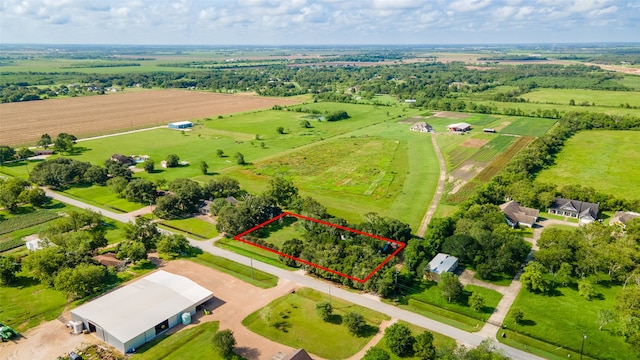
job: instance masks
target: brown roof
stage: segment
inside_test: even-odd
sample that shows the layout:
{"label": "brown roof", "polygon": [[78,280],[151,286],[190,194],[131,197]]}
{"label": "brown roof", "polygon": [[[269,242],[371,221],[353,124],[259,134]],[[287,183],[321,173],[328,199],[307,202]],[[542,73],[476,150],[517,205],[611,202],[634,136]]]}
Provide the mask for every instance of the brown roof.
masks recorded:
{"label": "brown roof", "polygon": [[519,223],[534,224],[539,216],[539,210],[530,208],[524,207],[515,201],[510,201],[499,206],[505,215],[507,217],[514,223]]}
{"label": "brown roof", "polygon": [[613,223],[620,222],[624,224],[636,218],[640,217],[640,213],[631,212],[617,211],[614,216],[610,221],[610,223]]}
{"label": "brown roof", "polygon": [[310,356],[303,348],[295,350],[294,351],[285,356],[282,360],[313,360]]}

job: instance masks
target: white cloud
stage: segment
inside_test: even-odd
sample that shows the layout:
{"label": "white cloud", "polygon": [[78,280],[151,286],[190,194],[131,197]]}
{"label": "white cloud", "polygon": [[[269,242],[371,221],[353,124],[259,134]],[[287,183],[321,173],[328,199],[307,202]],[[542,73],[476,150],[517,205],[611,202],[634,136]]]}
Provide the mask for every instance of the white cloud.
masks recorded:
{"label": "white cloud", "polygon": [[456,0],[448,7],[452,10],[460,12],[467,12],[476,11],[484,8],[488,6],[492,3],[492,0]]}

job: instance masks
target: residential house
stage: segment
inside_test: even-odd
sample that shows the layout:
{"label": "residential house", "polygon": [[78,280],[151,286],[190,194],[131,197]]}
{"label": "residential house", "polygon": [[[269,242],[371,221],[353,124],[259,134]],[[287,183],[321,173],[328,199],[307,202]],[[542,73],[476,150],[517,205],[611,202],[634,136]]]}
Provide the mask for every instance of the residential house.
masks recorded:
{"label": "residential house", "polygon": [[134,158],[130,156],[126,156],[121,154],[116,153],[111,156],[110,160],[118,163],[125,166],[130,166],[135,165],[135,160]]}
{"label": "residential house", "polygon": [[597,204],[562,198],[555,198],[549,208],[549,213],[579,219],[579,223],[589,223],[594,221],[597,219],[599,211],[599,205]]}
{"label": "residential house", "polygon": [[457,269],[458,263],[458,258],[455,257],[448,254],[438,253],[429,263],[428,267],[425,270],[425,278],[435,281],[439,281],[441,274],[445,272],[453,272]]}
{"label": "residential house", "polygon": [[426,132],[431,133],[435,132],[432,126],[424,122],[416,122],[410,129],[411,131],[422,132]]}
{"label": "residential house", "polygon": [[536,223],[539,216],[539,210],[525,207],[521,206],[518,202],[514,201],[510,201],[499,206],[505,215],[506,220],[509,226],[514,228],[520,225],[526,226],[531,228]]}

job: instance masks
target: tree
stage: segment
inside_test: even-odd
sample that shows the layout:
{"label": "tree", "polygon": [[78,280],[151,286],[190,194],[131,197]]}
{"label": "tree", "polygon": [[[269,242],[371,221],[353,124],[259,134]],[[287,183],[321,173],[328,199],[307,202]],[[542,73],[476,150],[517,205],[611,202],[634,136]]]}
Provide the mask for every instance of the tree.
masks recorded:
{"label": "tree", "polygon": [[23,148],[19,148],[16,152],[15,157],[20,160],[29,158],[30,157],[34,156],[35,153],[27,147],[21,147]]}
{"label": "tree", "polygon": [[269,183],[269,187],[265,193],[265,195],[271,198],[275,201],[275,204],[285,207],[287,207],[291,202],[294,199],[298,196],[298,190],[295,186],[292,181],[281,176],[276,176],[271,178]]}
{"label": "tree", "polygon": [[4,162],[13,160],[15,155],[15,149],[9,146],[4,145],[0,145],[0,166],[4,165]]}
{"label": "tree", "polygon": [[217,149],[216,151],[216,155],[220,158],[224,157],[224,151],[221,149]]}
{"label": "tree", "polygon": [[631,285],[623,288],[623,290],[618,293],[616,300],[615,310],[620,328],[619,329],[620,333],[625,337],[625,341],[631,345],[636,351],[640,351],[640,285]]}
{"label": "tree", "polygon": [[376,347],[372,347],[367,350],[362,360],[390,360],[390,355],[384,350],[380,348]]}
{"label": "tree", "polygon": [[16,277],[16,273],[20,271],[20,266],[13,257],[5,256],[0,256],[0,285],[11,285],[15,281]]}
{"label": "tree", "polygon": [[468,302],[470,307],[471,307],[476,311],[478,311],[483,308],[484,304],[484,299],[481,294],[477,292],[473,292],[469,298]]}
{"label": "tree", "polygon": [[56,138],[53,143],[54,147],[54,151],[64,153],[70,153],[73,149],[75,142],[78,139],[75,136],[67,133],[60,133]]}
{"label": "tree", "polygon": [[11,213],[15,213],[18,209],[18,206],[21,200],[20,198],[24,191],[30,186],[29,182],[23,179],[17,178],[10,178],[6,179],[0,178],[0,206],[4,207],[4,209]]}
{"label": "tree", "polygon": [[159,253],[169,255],[173,257],[176,257],[190,249],[190,244],[186,237],[182,235],[176,234],[170,235],[163,235],[157,243],[157,249]]}
{"label": "tree", "polygon": [[516,307],[513,307],[511,311],[511,316],[514,321],[518,324],[519,324],[523,321],[524,317],[524,313],[523,312],[520,308]]}
{"label": "tree", "polygon": [[449,272],[445,272],[440,275],[440,280],[438,286],[442,293],[443,297],[447,299],[449,303],[453,300],[455,301],[459,300],[463,293],[463,289],[462,285],[459,280],[457,275]]}
{"label": "tree", "polygon": [[118,194],[118,196],[122,197],[124,196],[124,192],[127,187],[129,183],[127,179],[125,177],[117,176],[112,178],[107,181],[107,185],[114,193]]}
{"label": "tree", "polygon": [[56,276],[54,281],[55,289],[66,293],[71,299],[82,298],[100,291],[108,275],[107,270],[104,266],[100,265],[84,264],[80,264],[73,268],[65,268],[59,271]]}
{"label": "tree", "polygon": [[455,234],[445,239],[442,246],[442,251],[448,254],[450,254],[458,258],[461,262],[469,264],[473,263],[476,253],[480,250],[480,246],[477,241],[473,237],[466,234]]}
{"label": "tree", "polygon": [[549,290],[549,285],[548,281],[544,277],[545,272],[546,274],[546,269],[543,265],[536,261],[531,261],[524,269],[524,271],[520,278],[520,281],[525,288],[526,289],[531,292],[539,292],[543,293]]}
{"label": "tree", "polygon": [[128,258],[134,263],[138,261],[147,259],[147,250],[144,244],[140,241],[128,240],[124,240],[117,245],[116,252],[116,257],[121,260]]}
{"label": "tree", "polygon": [[122,193],[128,201],[137,202],[145,204],[150,204],[154,202],[156,197],[156,187],[154,183],[150,181],[141,178],[137,178],[129,182],[126,187]]}
{"label": "tree", "polygon": [[155,166],[155,161],[152,159],[146,159],[143,165],[144,170],[148,173],[150,173],[154,172]]}
{"label": "tree", "polygon": [[279,134],[285,134],[285,132],[284,127],[280,126],[281,127],[277,127],[276,132]]}
{"label": "tree", "polygon": [[571,277],[573,272],[573,268],[570,263],[563,262],[565,263],[562,263],[556,274],[556,278],[560,283],[563,286],[565,286],[571,282]]}
{"label": "tree", "polygon": [[316,312],[323,320],[324,321],[328,321],[333,313],[333,309],[330,303],[328,302],[321,302],[316,304]]}
{"label": "tree", "polygon": [[208,169],[209,167],[206,161],[202,160],[200,163],[200,168],[203,175],[207,175],[208,173]]}
{"label": "tree", "polygon": [[346,313],[343,320],[349,331],[352,335],[361,336],[362,332],[366,326],[366,322],[363,316],[359,313],[354,311],[349,311],[351,312]]}
{"label": "tree", "polygon": [[402,323],[395,323],[387,328],[384,333],[385,343],[391,352],[396,355],[401,357],[410,356],[413,350],[413,345],[415,341],[408,326]]}
{"label": "tree", "polygon": [[246,164],[245,159],[243,154],[239,152],[237,152],[234,156],[235,159],[237,164],[240,165],[244,165]]}
{"label": "tree", "polygon": [[591,300],[595,295],[595,291],[591,282],[586,279],[583,279],[578,282],[578,291],[580,296],[582,296],[588,300]]}
{"label": "tree", "polygon": [[213,343],[219,354],[224,358],[229,358],[233,354],[233,350],[236,344],[236,340],[234,336],[232,330],[226,329],[217,332],[213,338]]}
{"label": "tree", "polygon": [[434,339],[433,335],[430,331],[425,331],[415,337],[415,341],[413,345],[414,357],[418,357],[422,360],[432,360],[436,359],[436,349],[433,343]]}
{"label": "tree", "polygon": [[95,165],[91,165],[84,173],[84,181],[91,184],[105,185],[108,179],[108,173],[107,169],[100,166]]}
{"label": "tree", "polygon": [[161,234],[157,227],[157,225],[149,219],[144,217],[137,217],[134,223],[129,223],[125,225],[124,230],[125,238],[131,240],[142,242],[146,250],[154,249]]}
{"label": "tree", "polygon": [[597,322],[599,326],[599,331],[602,331],[602,328],[612,321],[613,321],[615,317],[614,313],[611,310],[607,309],[600,309],[598,312],[597,318]]}
{"label": "tree", "polygon": [[168,187],[178,201],[178,210],[181,215],[189,215],[198,212],[199,206],[203,198],[203,190],[197,182],[190,179],[182,178],[178,178],[168,184]]}
{"label": "tree", "polygon": [[306,128],[310,128],[312,127],[311,123],[307,120],[302,120],[300,123],[301,127]]}
{"label": "tree", "polygon": [[27,257],[23,258],[22,263],[23,267],[28,271],[33,273],[36,278],[42,283],[52,287],[56,273],[66,265],[66,261],[65,250],[58,246],[50,246],[31,253]]}
{"label": "tree", "polygon": [[49,134],[45,133],[46,134],[43,134],[36,144],[38,146],[40,146],[46,149],[52,144],[52,140]]}
{"label": "tree", "polygon": [[166,158],[166,164],[167,168],[171,168],[176,167],[179,165],[179,159],[178,155],[174,154],[168,154]]}

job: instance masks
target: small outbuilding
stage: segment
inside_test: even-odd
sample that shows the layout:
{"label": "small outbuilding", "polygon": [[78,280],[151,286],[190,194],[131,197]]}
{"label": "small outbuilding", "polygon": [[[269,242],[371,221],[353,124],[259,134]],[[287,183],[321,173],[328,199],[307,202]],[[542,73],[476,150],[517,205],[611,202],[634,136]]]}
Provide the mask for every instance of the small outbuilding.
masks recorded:
{"label": "small outbuilding", "polygon": [[193,127],[193,123],[189,121],[182,121],[178,122],[169,123],[167,128],[174,129],[185,129]]}
{"label": "small outbuilding", "polygon": [[149,341],[176,325],[183,322],[183,314],[195,315],[198,306],[213,298],[212,292],[190,280],[184,277],[159,270],[136,281],[120,288],[72,310],[71,315],[73,321],[82,321],[84,328],[93,333],[99,338],[123,353],[129,352]]}
{"label": "small outbuilding", "polygon": [[458,264],[458,258],[455,257],[448,254],[438,253],[429,263],[428,267],[425,271],[425,277],[431,280],[435,281],[439,281],[441,274],[445,272],[455,272],[457,268]]}
{"label": "small outbuilding", "polygon": [[456,132],[460,133],[469,131],[471,129],[471,125],[467,123],[454,123],[456,124],[451,124],[447,126],[447,128],[449,131]]}
{"label": "small outbuilding", "polygon": [[627,223],[634,219],[639,218],[640,218],[640,213],[634,212],[617,211],[614,216],[610,220],[609,224],[612,225],[616,224],[625,227]]}

